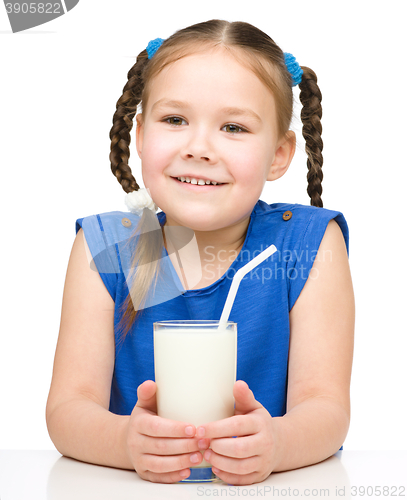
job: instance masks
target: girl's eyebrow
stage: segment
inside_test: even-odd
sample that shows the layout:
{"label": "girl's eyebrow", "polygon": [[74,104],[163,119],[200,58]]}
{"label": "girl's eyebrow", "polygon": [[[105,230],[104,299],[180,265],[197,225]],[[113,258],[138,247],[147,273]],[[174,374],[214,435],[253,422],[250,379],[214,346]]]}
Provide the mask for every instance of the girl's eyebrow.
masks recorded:
{"label": "girl's eyebrow", "polygon": [[[220,110],[220,114],[230,116],[235,116],[251,118],[257,121],[257,122],[261,122],[262,120],[258,114],[249,108],[229,107],[225,107]],[[186,109],[190,107],[189,103],[184,101],[176,100],[171,100],[166,98],[162,98],[155,102],[150,110],[154,111],[154,109],[161,107],[166,107],[180,109]]]}
{"label": "girl's eyebrow", "polygon": [[249,108],[228,107],[221,109],[221,113],[226,115],[233,116],[239,116],[244,117],[251,118],[257,121],[257,122],[261,122],[262,120],[258,114],[251,109]]}
{"label": "girl's eyebrow", "polygon": [[160,107],[168,107],[180,109],[183,108],[188,108],[189,104],[186,102],[181,101],[177,100],[170,100],[166,98],[162,98],[155,102],[152,107],[151,110],[152,111],[157,108]]}

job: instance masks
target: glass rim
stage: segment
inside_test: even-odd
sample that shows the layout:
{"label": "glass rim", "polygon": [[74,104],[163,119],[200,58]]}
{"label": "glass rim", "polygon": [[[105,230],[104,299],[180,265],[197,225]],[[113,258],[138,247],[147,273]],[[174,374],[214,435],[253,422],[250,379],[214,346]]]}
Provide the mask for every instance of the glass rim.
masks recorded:
{"label": "glass rim", "polygon": [[[203,327],[219,325],[220,320],[165,320],[161,321],[157,321],[153,323],[153,325],[174,326],[184,326],[182,325],[188,326],[193,325],[198,327],[201,326]],[[226,324],[228,326],[237,325],[237,323],[232,321],[227,321]]]}

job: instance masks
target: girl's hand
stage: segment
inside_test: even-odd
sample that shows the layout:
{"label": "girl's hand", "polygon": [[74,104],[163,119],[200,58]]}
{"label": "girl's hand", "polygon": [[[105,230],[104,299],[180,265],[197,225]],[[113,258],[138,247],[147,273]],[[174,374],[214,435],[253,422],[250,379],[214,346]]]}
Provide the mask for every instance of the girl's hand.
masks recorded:
{"label": "girl's hand", "polygon": [[246,383],[242,381],[237,381],[234,386],[235,410],[235,416],[200,426],[197,430],[197,438],[210,438],[210,449],[205,451],[204,457],[213,467],[213,472],[221,479],[229,484],[240,485],[251,484],[262,481],[268,477],[278,462],[276,429],[270,414],[256,399]]}
{"label": "girl's hand", "polygon": [[203,459],[198,447],[198,440],[195,436],[195,427],[189,424],[162,418],[157,416],[156,397],[156,384],[152,381],[146,381],[138,387],[138,401],[132,412],[127,431],[126,446],[129,457],[134,468],[141,478],[154,482],[165,483],[174,483],[186,478],[190,475],[189,467],[200,464]]}

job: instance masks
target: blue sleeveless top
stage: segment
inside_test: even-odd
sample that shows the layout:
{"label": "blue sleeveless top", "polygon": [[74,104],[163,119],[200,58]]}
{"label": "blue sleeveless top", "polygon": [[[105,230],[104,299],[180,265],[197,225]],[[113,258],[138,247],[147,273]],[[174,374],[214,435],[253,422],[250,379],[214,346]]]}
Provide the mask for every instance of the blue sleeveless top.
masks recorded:
{"label": "blue sleeveless top", "polygon": [[[76,232],[82,227],[93,259],[91,265],[100,275],[115,304],[114,320],[116,344],[114,372],[111,389],[110,412],[122,415],[129,415],[137,401],[137,387],[146,380],[154,380],[153,322],[165,320],[205,319],[219,320],[235,272],[263,250],[274,243],[278,251],[244,277],[240,284],[229,319],[237,323],[238,336],[237,345],[237,379],[247,382],[255,397],[274,417],[286,414],[286,391],[290,329],[289,324],[289,314],[306,282],[328,223],[331,219],[335,219],[342,231],[348,250],[348,227],[343,215],[339,212],[316,207],[279,203],[270,205],[259,200],[253,209],[243,247],[226,273],[212,285],[201,289],[191,290],[184,289],[164,247],[162,252],[163,268],[155,290],[156,296],[150,297],[124,342],[120,342],[118,327],[120,319],[120,309],[128,294],[127,282],[129,262],[133,250],[129,240],[140,218],[128,212],[113,212],[77,219]],[[165,222],[165,214],[161,212],[156,215],[162,226]]]}

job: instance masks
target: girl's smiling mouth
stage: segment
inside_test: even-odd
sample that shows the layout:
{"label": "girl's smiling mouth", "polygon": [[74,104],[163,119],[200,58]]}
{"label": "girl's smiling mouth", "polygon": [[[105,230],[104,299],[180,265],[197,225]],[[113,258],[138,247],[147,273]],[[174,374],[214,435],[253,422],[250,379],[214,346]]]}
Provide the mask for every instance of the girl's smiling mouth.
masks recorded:
{"label": "girl's smiling mouth", "polygon": [[171,177],[175,180],[176,180],[181,183],[200,186],[208,186],[223,185],[226,183],[223,183],[202,178],[189,176],[181,176],[177,177]]}

